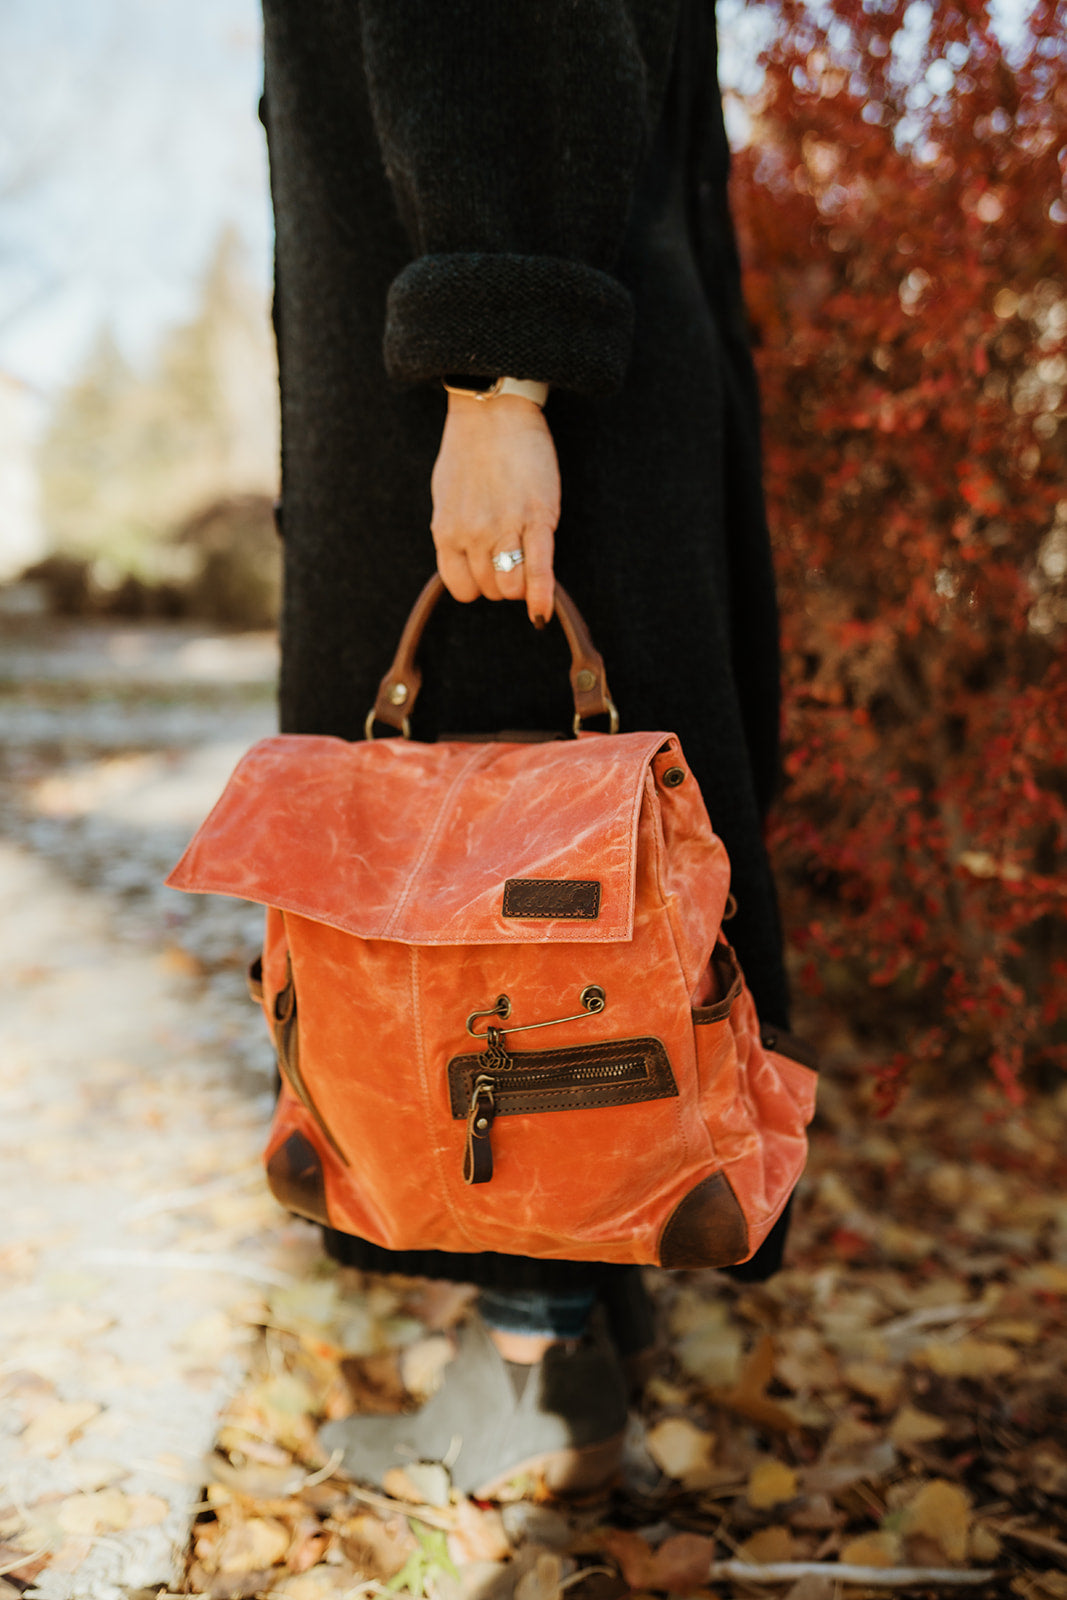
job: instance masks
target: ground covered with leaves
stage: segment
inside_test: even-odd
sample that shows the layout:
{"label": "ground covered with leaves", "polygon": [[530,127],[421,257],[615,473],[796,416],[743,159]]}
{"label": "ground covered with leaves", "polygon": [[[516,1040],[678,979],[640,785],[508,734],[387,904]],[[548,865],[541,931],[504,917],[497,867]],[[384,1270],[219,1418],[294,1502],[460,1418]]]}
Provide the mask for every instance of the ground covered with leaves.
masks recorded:
{"label": "ground covered with leaves", "polygon": [[776,1592],[812,1600],[838,1589],[847,1567],[867,1570],[854,1591],[971,1592],[964,1575],[986,1573],[986,1588],[1032,1600],[1067,1598],[1067,1091],[1034,1096],[1023,1111],[1008,1108],[996,1089],[967,1086],[954,1095],[913,1093],[886,1119],[876,1117],[867,1078],[844,1072],[827,1077],[786,1270],[763,1286],[739,1285],[716,1273],[649,1274],[661,1316],[662,1350],[633,1427],[623,1479],[611,1495],[577,1507],[548,1502],[526,1483],[511,1504],[479,1504],[454,1493],[442,1466],[398,1470],[381,1496],[341,1477],[316,1440],[319,1422],[363,1410],[395,1410],[432,1388],[450,1354],[449,1330],[464,1313],[465,1293],[450,1286],[364,1278],[310,1254],[305,1279],[247,1309],[260,1341],[254,1375],[225,1414],[192,1537],[185,1590],[221,1598],[273,1594],[299,1600],[388,1591],[474,1600],[555,1600],[567,1590],[595,1600],[630,1594]]}

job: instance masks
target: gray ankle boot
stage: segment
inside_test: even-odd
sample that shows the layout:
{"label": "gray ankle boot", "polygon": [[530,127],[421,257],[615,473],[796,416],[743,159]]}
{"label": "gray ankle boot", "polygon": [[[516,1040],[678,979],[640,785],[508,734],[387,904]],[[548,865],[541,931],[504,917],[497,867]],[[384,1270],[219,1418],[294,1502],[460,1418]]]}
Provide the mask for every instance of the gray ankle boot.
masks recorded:
{"label": "gray ankle boot", "polygon": [[620,1465],[627,1411],[625,1383],[617,1358],[606,1341],[592,1333],[577,1341],[553,1345],[529,1372],[506,1363],[476,1314],[461,1328],[456,1356],[445,1369],[441,1386],[417,1412],[404,1415],[359,1415],[326,1424],[318,1435],[326,1451],[344,1450],[342,1468],[350,1477],[380,1486],[388,1469],[418,1461],[449,1461],[453,1486],[478,1498],[491,1498],[514,1478],[539,1477],[547,1490],[559,1494],[591,1492],[607,1483]]}

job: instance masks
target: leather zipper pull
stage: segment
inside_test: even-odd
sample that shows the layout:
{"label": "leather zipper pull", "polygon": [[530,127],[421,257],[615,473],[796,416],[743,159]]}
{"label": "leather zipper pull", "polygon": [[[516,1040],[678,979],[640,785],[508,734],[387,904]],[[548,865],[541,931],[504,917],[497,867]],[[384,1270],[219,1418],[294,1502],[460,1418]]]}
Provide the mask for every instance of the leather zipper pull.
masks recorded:
{"label": "leather zipper pull", "polygon": [[491,1142],[491,1131],[495,1115],[495,1102],[493,1081],[483,1073],[475,1079],[467,1122],[467,1135],[462,1177],[467,1184],[485,1183],[491,1180],[493,1173],[493,1162]]}

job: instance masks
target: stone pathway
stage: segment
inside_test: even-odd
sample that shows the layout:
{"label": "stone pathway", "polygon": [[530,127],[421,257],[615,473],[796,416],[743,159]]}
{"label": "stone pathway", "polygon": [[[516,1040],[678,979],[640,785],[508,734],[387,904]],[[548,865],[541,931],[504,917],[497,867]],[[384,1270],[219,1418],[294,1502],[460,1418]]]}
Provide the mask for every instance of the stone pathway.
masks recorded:
{"label": "stone pathway", "polygon": [[107,1600],[177,1580],[219,1408],[243,1377],[248,1322],[262,1312],[262,1290],[289,1280],[316,1247],[315,1231],[285,1219],[264,1189],[259,1154],[272,1100],[269,1047],[243,989],[240,965],[253,948],[260,915],[245,908],[198,905],[159,887],[159,877],[215,796],[240,749],[272,725],[270,641],[197,639],[189,630],[67,629],[45,638],[7,635],[0,653],[5,752],[0,870],[0,966],[3,988],[0,1058],[0,1568],[0,1597],[16,1595],[29,1577],[46,1600]]}

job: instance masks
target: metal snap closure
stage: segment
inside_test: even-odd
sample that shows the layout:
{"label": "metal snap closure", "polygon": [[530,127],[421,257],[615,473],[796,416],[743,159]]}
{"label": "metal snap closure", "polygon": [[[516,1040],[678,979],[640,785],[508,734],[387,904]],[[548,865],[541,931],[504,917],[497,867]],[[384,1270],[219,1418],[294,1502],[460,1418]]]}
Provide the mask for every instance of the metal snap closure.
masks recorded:
{"label": "metal snap closure", "polygon": [[666,769],[662,776],[662,781],[665,786],[671,788],[678,787],[684,780],[686,776],[686,770],[680,767],[673,767]]}
{"label": "metal snap closure", "polygon": [[582,692],[588,692],[596,688],[597,684],[597,678],[595,673],[589,669],[582,669],[577,675],[575,682],[577,689]]}
{"label": "metal snap closure", "polygon": [[387,696],[389,701],[392,705],[399,706],[405,703],[408,698],[408,688],[405,683],[399,682],[390,685]]}
{"label": "metal snap closure", "polygon": [[581,992],[580,1001],[587,1011],[593,1014],[597,1014],[604,1010],[606,1005],[606,998],[604,990],[598,985],[588,985]]}

